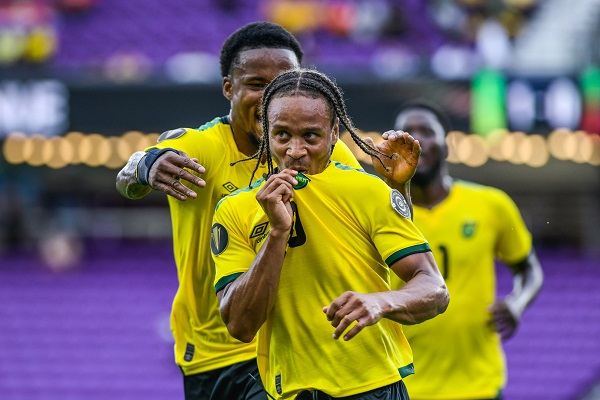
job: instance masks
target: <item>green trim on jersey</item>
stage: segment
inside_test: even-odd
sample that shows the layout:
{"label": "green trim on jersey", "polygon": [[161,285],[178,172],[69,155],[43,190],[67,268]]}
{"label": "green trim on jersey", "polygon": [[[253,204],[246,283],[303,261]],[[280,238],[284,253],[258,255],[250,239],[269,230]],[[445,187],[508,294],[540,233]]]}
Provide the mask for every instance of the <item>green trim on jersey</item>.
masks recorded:
{"label": "green trim on jersey", "polygon": [[398,373],[399,372],[401,377],[404,378],[415,373],[414,369],[414,365],[415,364],[411,363],[398,369]]}
{"label": "green trim on jersey", "polygon": [[250,191],[254,189],[262,184],[264,180],[264,178],[259,178],[258,180],[253,183],[249,186],[239,189],[233,192],[227,196],[221,199],[217,204],[215,208],[215,212],[217,211],[223,201],[224,200],[228,197],[233,196],[240,193]]}
{"label": "green trim on jersey", "polygon": [[203,131],[213,127],[218,124],[221,123],[226,125],[230,125],[229,124],[228,116],[225,116],[221,117],[217,117],[210,121],[205,123],[196,129],[199,131]]}
{"label": "green trim on jersey", "polygon": [[239,273],[235,273],[231,275],[226,276],[220,279],[215,285],[215,292],[217,293],[220,291],[230,283],[237,279],[237,278],[244,273],[241,272]]}
{"label": "green trim on jersey", "polygon": [[360,168],[356,168],[351,166],[346,165],[336,161],[333,161],[333,164],[338,168],[342,170],[355,170],[359,171],[364,172],[364,169]]}
{"label": "green trim on jersey", "polygon": [[389,256],[385,261],[388,266],[393,265],[397,261],[409,255],[413,254],[426,252],[431,250],[428,244],[424,243],[419,245],[412,246],[398,251]]}

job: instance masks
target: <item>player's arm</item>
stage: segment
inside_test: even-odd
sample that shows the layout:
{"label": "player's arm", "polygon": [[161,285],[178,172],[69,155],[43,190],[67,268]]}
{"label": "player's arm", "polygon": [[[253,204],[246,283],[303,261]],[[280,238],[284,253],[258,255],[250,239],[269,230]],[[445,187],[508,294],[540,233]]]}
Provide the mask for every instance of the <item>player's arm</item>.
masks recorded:
{"label": "player's arm", "polygon": [[181,180],[187,181],[201,188],[205,186],[205,182],[197,176],[189,172],[188,169],[200,174],[205,173],[205,168],[194,159],[190,159],[184,152],[173,149],[158,149],[154,148],[144,152],[135,152],[130,158],[127,163],[117,175],[116,182],[116,189],[125,197],[131,199],[138,199],[147,195],[152,189],[161,191],[180,200],[185,200],[189,198],[194,198],[198,195],[186,186],[182,184]]}
{"label": "player's arm", "polygon": [[293,194],[293,187],[297,182],[289,170],[285,170],[280,173],[270,177],[258,193],[256,197],[268,216],[271,227],[266,239],[249,269],[222,290],[217,293],[221,311],[221,315],[231,335],[240,341],[247,342],[251,341],[265,321],[274,304],[293,219],[293,213],[290,202]]}
{"label": "player's arm", "polygon": [[508,296],[492,305],[490,309],[493,315],[492,323],[495,329],[501,336],[502,340],[506,340],[513,336],[517,328],[523,313],[536,297],[542,287],[543,281],[543,271],[540,263],[533,249],[525,260],[519,263],[510,266],[513,272],[513,290]]}
{"label": "player's arm", "polygon": [[408,283],[400,289],[383,292],[365,294],[353,292],[345,292],[328,306],[323,308],[329,320],[335,328],[333,336],[336,340],[356,320],[356,325],[344,335],[344,340],[349,340],[355,336],[363,329],[378,322],[382,318],[387,318],[406,325],[417,324],[432,318],[445,311],[449,303],[449,295],[444,281],[430,251],[420,253],[415,253],[402,258],[391,265],[391,269],[403,280]]}
{"label": "player's arm", "polygon": [[388,155],[392,155],[392,158],[380,157],[384,164],[383,166],[377,158],[372,157],[372,162],[377,173],[382,177],[391,188],[396,189],[403,195],[409,206],[412,217],[413,213],[412,201],[410,194],[410,181],[415,174],[421,151],[420,143],[412,137],[409,133],[402,131],[395,131],[391,130],[383,133],[382,137],[384,140],[379,146],[375,146],[374,141],[370,138],[365,139],[371,146]]}

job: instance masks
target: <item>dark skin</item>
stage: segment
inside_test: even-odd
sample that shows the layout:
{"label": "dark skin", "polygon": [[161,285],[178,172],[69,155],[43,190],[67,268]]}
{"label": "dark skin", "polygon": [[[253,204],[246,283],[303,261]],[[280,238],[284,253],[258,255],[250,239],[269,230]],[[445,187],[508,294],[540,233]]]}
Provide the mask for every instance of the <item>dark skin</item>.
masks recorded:
{"label": "dark skin", "polygon": [[[229,117],[235,141],[239,151],[247,157],[257,152],[262,132],[262,128],[259,119],[260,100],[264,89],[271,80],[283,72],[300,66],[292,50],[282,49],[260,48],[241,51],[232,67],[231,73],[222,79],[222,93],[230,102],[231,107]],[[205,167],[198,163],[197,158],[191,158],[184,152],[165,152],[154,163],[149,172],[149,186],[139,184],[136,179],[136,168],[140,159],[145,155],[140,151],[133,154],[126,165],[117,175],[116,186],[119,192],[125,197],[132,199],[142,198],[155,189],[182,201],[197,198],[196,188],[205,188],[206,182],[199,176],[206,172]],[[396,172],[403,170],[404,165],[396,165],[404,163],[416,163],[420,149],[417,143],[409,149],[404,146],[404,141],[411,140],[408,135],[401,137],[392,136],[388,142],[380,145],[379,150],[387,154],[399,153],[393,160],[384,160],[395,172],[389,173],[383,170],[381,172],[389,184],[396,188],[410,201],[408,190],[410,177]],[[377,165],[380,161],[373,160]]]}
{"label": "dark skin", "polygon": [[[282,172],[272,175],[258,192],[256,198],[269,218],[271,229],[249,270],[217,293],[221,308],[221,315],[230,333],[239,340],[250,342],[266,320],[275,301],[293,217],[293,211],[290,202],[294,195],[295,176],[300,172],[308,174],[318,174],[324,171],[328,165],[331,148],[340,137],[337,122],[331,127],[332,111],[325,99],[312,99],[298,95],[273,99],[269,111],[271,153],[278,166],[285,168]],[[392,264],[391,269],[407,283],[402,289],[376,293],[359,293],[348,290],[321,309],[334,328],[333,339],[350,340],[366,327],[386,318],[405,324],[415,324],[433,317],[446,309],[449,298],[445,285],[431,252],[409,255]],[[415,140],[402,140],[406,152],[412,156]],[[412,176],[414,169],[407,171],[395,171],[399,175]],[[401,169],[411,163],[394,162]],[[405,132],[393,132],[394,137],[404,137]],[[354,321],[358,322],[352,329],[347,330]]]}
{"label": "dark skin", "polygon": [[[396,127],[405,130],[421,143],[422,153],[419,159],[417,173],[411,183],[411,191],[413,203],[419,206],[431,209],[448,197],[451,189],[453,180],[449,174],[445,161],[448,151],[445,140],[446,133],[434,113],[426,109],[410,108],[402,112],[396,120]],[[513,290],[510,295],[497,301],[489,307],[490,315],[489,326],[500,334],[502,340],[506,340],[513,336],[517,328],[523,312],[533,300],[541,288],[543,280],[543,271],[533,250],[524,261],[510,266],[513,276]]]}
{"label": "dark skin", "polygon": [[[231,107],[229,118],[236,144],[240,152],[248,156],[256,153],[261,135],[261,128],[258,116],[262,93],[267,84],[275,77],[285,71],[299,66],[297,58],[291,50],[283,49],[260,48],[241,51],[232,67],[231,73],[222,80],[223,95],[230,101]],[[198,176],[206,172],[205,168],[194,158],[190,158],[180,150],[179,154],[172,152],[166,152],[155,161],[149,172],[149,186],[141,185],[135,180],[135,171],[137,164],[145,153],[141,152],[134,153],[125,167],[117,175],[117,188],[124,197],[135,199],[143,197],[153,189],[183,201],[197,197],[197,193],[181,181],[185,181],[198,188],[203,188],[206,184],[202,178]]]}

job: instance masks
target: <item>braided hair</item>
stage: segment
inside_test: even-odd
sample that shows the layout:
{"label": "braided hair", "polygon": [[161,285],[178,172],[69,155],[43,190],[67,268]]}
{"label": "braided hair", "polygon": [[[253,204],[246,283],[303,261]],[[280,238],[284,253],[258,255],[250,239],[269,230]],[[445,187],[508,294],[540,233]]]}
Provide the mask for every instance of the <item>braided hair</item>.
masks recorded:
{"label": "braided hair", "polygon": [[257,163],[252,173],[251,182],[252,182],[262,159],[266,158],[267,172],[265,179],[275,173],[272,157],[270,152],[268,110],[272,99],[295,95],[300,95],[310,98],[324,98],[330,106],[333,112],[332,125],[337,117],[350,134],[353,140],[361,150],[377,159],[386,170],[388,170],[381,157],[392,158],[392,157],[372,147],[360,138],[347,112],[342,90],[328,77],[324,74],[315,70],[303,69],[294,69],[281,74],[270,82],[263,92],[261,110],[263,135],[258,151],[253,155],[234,163],[256,159]]}

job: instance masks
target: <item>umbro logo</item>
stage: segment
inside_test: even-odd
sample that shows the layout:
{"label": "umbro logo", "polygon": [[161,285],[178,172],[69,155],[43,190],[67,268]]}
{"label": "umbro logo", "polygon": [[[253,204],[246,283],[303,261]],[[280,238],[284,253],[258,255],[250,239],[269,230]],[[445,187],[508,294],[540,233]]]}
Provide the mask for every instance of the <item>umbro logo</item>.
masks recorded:
{"label": "umbro logo", "polygon": [[225,189],[231,193],[239,189],[239,188],[232,183],[231,182],[227,182],[222,185]]}

